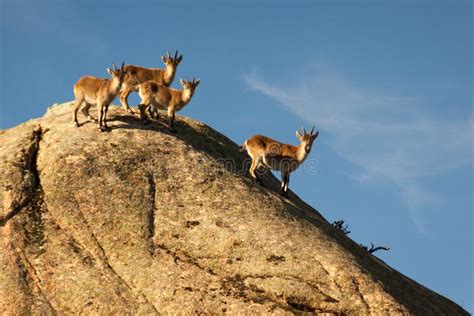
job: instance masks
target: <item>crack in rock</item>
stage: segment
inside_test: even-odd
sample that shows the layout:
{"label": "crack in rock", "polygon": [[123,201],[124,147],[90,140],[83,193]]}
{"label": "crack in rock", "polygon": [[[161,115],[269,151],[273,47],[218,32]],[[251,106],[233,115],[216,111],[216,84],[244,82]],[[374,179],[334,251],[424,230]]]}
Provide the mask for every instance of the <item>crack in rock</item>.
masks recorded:
{"label": "crack in rock", "polygon": [[[41,185],[40,182],[40,178],[37,166],[37,160],[40,144],[44,133],[41,126],[37,126],[33,131],[33,142],[25,154],[27,161],[26,171],[32,175],[33,179],[32,183],[30,183],[30,186],[27,190],[27,196],[23,200],[18,202],[13,200],[4,199],[4,209],[11,209],[11,211],[2,217],[0,217],[0,227],[4,227],[8,221],[18,214],[21,210],[28,206],[36,197],[38,193],[38,189]],[[14,188],[10,187],[12,186],[7,185],[5,189],[6,194],[12,194],[8,192],[11,192]],[[17,165],[23,169],[26,167],[19,164]]]}
{"label": "crack in rock", "polygon": [[79,212],[83,220],[83,222],[90,234],[94,243],[100,251],[99,260],[104,264],[106,268],[112,272],[126,287],[130,292],[134,299],[141,304],[143,303],[142,300],[143,300],[145,304],[149,304],[157,314],[160,314],[155,305],[150,301],[148,299],[139,289],[135,289],[141,297],[136,296],[134,289],[128,283],[111,265],[104,249],[98,240],[92,229],[87,222],[83,213],[79,209]]}
{"label": "crack in rock", "polygon": [[156,185],[155,180],[153,174],[149,174],[147,178],[149,189],[148,187],[149,205],[150,203],[147,213],[147,238],[150,244],[150,254],[153,255],[155,250],[155,244],[153,240],[155,233],[155,219],[156,197]]}
{"label": "crack in rock", "polygon": [[352,281],[355,287],[355,291],[359,297],[361,301],[365,308],[365,313],[370,313],[370,306],[364,297],[360,289],[360,286],[358,282],[355,278],[352,278]]}
{"label": "crack in rock", "polygon": [[[26,271],[31,277],[32,278],[34,287],[37,289],[40,295],[44,300],[50,308],[53,314],[54,315],[58,315],[58,313],[56,309],[55,309],[50,301],[46,296],[43,291],[40,285],[42,281],[41,280],[36,270],[33,265],[29,260],[25,253],[22,250],[19,254],[19,255],[23,262],[27,264],[28,266],[29,267],[24,267]],[[25,278],[25,283],[28,284],[28,283]],[[28,273],[31,269],[32,273]]]}
{"label": "crack in rock", "polygon": [[176,265],[180,261],[192,265],[205,272],[213,276],[217,275],[212,269],[203,267],[187,253],[182,252],[182,256],[181,256],[176,252],[167,247],[163,244],[157,244],[156,247],[162,250],[167,254],[173,257]]}

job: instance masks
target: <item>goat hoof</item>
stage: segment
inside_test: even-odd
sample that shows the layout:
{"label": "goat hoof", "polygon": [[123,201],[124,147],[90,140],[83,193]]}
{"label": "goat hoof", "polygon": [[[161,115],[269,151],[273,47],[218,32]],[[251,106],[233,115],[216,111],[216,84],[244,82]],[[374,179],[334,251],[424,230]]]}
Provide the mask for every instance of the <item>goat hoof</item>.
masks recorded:
{"label": "goat hoof", "polygon": [[77,122],[73,122],[74,126],[76,127],[80,127],[79,123]]}

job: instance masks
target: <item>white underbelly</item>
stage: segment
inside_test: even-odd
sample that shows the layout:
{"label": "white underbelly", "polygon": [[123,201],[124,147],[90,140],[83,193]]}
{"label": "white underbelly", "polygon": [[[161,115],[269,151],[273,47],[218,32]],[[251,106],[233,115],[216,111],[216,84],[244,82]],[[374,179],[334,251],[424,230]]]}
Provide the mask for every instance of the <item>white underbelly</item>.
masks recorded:
{"label": "white underbelly", "polygon": [[297,169],[299,165],[298,161],[294,159],[288,158],[284,158],[268,156],[264,156],[262,160],[264,165],[269,168],[276,171],[287,171],[291,172]]}
{"label": "white underbelly", "polygon": [[87,97],[86,95],[85,101],[90,104],[95,105],[96,105],[97,101],[96,102],[96,98]]}
{"label": "white underbelly", "polygon": [[263,162],[265,166],[273,170],[279,171],[281,170],[281,166],[280,161],[281,160],[265,156],[263,158]]}

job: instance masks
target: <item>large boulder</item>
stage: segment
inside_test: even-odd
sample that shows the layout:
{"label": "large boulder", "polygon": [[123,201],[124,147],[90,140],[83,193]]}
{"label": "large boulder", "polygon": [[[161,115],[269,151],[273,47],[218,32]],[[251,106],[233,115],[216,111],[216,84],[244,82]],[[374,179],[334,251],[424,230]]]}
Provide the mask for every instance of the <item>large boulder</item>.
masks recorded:
{"label": "large boulder", "polygon": [[103,133],[91,122],[77,128],[72,125],[71,102],[48,109],[46,115],[0,133],[0,314],[128,314],[269,313],[282,314],[306,312],[334,314],[370,314],[467,315],[461,307],[401,274],[370,254],[329,224],[318,212],[291,192],[288,199],[278,195],[278,181],[270,174],[265,175],[266,188],[259,186],[245,172],[245,156],[232,141],[204,124],[185,117],[177,117],[178,135],[170,134],[163,119],[146,126],[114,105],[109,110],[111,132]]}

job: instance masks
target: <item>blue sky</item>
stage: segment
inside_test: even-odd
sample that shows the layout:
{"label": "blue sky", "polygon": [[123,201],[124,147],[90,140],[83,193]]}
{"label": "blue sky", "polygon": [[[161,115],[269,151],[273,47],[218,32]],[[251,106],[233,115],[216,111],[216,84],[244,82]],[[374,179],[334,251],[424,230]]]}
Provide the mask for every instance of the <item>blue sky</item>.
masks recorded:
{"label": "blue sky", "polygon": [[[0,129],[8,128],[33,117],[41,116],[52,103],[73,100],[72,86],[79,77],[86,74],[107,77],[105,67],[123,62],[152,67],[162,67],[160,56],[167,50],[179,49],[184,56],[176,77],[194,76],[202,78],[195,97],[181,113],[204,122],[222,132],[239,144],[257,132],[296,145],[294,131],[302,125],[316,125],[321,134],[310,155],[317,161],[316,174],[303,171],[291,178],[290,188],[315,207],[330,221],[344,219],[350,226],[350,237],[358,242],[389,245],[392,250],[376,254],[398,270],[428,287],[454,300],[469,311],[473,312],[473,115],[473,52],[472,48],[473,10],[471,1],[404,1],[393,3],[383,1],[259,2],[185,2],[154,4],[148,1],[21,1],[1,0],[0,85]],[[129,98],[131,104],[137,104],[138,98],[135,94]]]}

